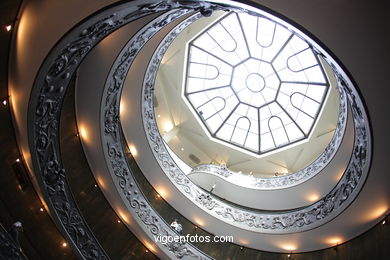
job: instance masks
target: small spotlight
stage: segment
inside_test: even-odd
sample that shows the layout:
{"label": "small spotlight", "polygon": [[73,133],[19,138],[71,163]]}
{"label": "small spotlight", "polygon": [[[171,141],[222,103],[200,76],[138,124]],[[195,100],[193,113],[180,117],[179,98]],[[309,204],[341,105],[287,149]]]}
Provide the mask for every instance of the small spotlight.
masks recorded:
{"label": "small spotlight", "polygon": [[159,118],[162,116],[159,114],[156,116]]}
{"label": "small spotlight", "polygon": [[382,223],[382,225],[385,225],[386,224],[386,220],[383,220]]}
{"label": "small spotlight", "polygon": [[145,253],[148,253],[150,251],[146,250],[145,249]]}
{"label": "small spotlight", "polygon": [[117,220],[117,223],[121,223],[121,221],[119,220]]}
{"label": "small spotlight", "polygon": [[67,247],[68,244],[65,242],[63,242],[62,245],[62,247]]}
{"label": "small spotlight", "polygon": [[162,195],[158,194],[157,193],[156,198],[160,199],[158,198],[161,198],[161,196]]}
{"label": "small spotlight", "polygon": [[6,31],[8,32],[12,30],[12,25],[9,25],[5,26]]}
{"label": "small spotlight", "polygon": [[288,254],[287,257],[290,258],[291,256],[291,254]]}
{"label": "small spotlight", "polygon": [[96,184],[94,184],[94,187],[97,188],[99,186]]}
{"label": "small spotlight", "polygon": [[135,157],[137,156],[138,152],[135,146],[129,146],[129,149],[132,156]]}
{"label": "small spotlight", "polygon": [[241,252],[243,249],[243,247],[241,245],[240,248]]}
{"label": "small spotlight", "polygon": [[79,137],[79,133],[76,133],[76,137]]}
{"label": "small spotlight", "polygon": [[39,210],[42,212],[45,210],[41,207]]}
{"label": "small spotlight", "polygon": [[197,229],[199,227],[195,225],[195,229]]}
{"label": "small spotlight", "polygon": [[83,126],[80,126],[78,130],[78,133],[81,138],[85,140],[88,140],[88,133],[87,129]]}
{"label": "small spotlight", "polygon": [[7,100],[6,99],[2,101],[2,103],[5,107],[7,104]]}
{"label": "small spotlight", "polygon": [[16,162],[20,162],[20,159],[18,158],[17,157]]}
{"label": "small spotlight", "polygon": [[181,151],[184,151],[184,148],[181,148]]}

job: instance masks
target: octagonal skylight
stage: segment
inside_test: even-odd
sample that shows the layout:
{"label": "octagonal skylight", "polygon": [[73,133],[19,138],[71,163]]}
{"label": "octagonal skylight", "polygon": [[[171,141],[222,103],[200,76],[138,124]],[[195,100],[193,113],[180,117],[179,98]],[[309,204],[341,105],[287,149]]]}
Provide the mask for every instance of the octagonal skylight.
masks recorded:
{"label": "octagonal skylight", "polygon": [[211,137],[258,154],[267,152],[307,138],[319,114],[329,88],[329,84],[323,68],[311,45],[281,25],[262,17],[253,16],[245,13],[230,13],[206,29],[189,43],[189,48],[184,95],[198,118]]}

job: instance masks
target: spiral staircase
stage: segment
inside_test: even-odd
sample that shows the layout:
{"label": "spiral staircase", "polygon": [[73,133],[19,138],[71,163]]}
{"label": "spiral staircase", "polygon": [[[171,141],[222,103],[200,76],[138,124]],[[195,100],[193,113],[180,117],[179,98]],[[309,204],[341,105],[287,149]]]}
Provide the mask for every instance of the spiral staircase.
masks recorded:
{"label": "spiral staircase", "polygon": [[[240,259],[386,259],[388,255],[390,191],[386,164],[388,141],[386,70],[387,46],[384,3],[323,3],[315,5],[309,1],[249,1],[91,1],[44,1],[5,1],[2,13],[1,115],[2,126],[1,221],[5,227],[18,220],[23,223],[24,230],[18,242],[4,229],[2,256],[12,259]],[[327,85],[313,124],[303,138],[281,144],[262,152],[249,151],[249,146],[228,143],[210,132],[204,110],[199,110],[205,103],[191,106],[186,88],[191,76],[191,43],[218,23],[223,24],[229,16],[266,21],[283,30],[310,51],[317,63],[295,71],[286,65],[293,75],[317,66],[324,74],[324,83],[304,83],[312,86]],[[207,243],[195,241],[175,241],[164,243],[155,239],[159,236],[173,237],[180,236],[233,236],[234,241],[226,243]],[[180,234],[169,225],[175,218],[184,227]],[[207,55],[218,57],[225,52],[220,45]],[[280,73],[276,70],[282,87],[286,83]],[[240,24],[243,31],[250,24]]]}

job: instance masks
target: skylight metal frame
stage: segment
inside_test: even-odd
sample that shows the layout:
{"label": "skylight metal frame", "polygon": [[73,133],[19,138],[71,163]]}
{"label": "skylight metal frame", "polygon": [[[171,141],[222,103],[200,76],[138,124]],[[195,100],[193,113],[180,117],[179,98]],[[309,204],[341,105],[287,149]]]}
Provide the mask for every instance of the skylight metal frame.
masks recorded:
{"label": "skylight metal frame", "polygon": [[[213,138],[259,155],[299,142],[309,137],[321,111],[330,87],[327,76],[314,48],[306,41],[284,26],[271,20],[265,19],[273,27],[270,43],[262,45],[259,41],[259,24],[264,17],[256,17],[256,25],[255,42],[261,49],[261,58],[265,50],[274,45],[275,41],[281,46],[274,55],[271,60],[263,59],[253,56],[254,49],[250,47],[249,35],[244,29],[241,16],[249,14],[229,13],[216,21],[188,43],[184,89],[183,96],[197,117],[202,123],[209,136]],[[233,87],[234,73],[239,66],[245,67],[249,74],[245,79],[246,85],[249,75],[258,73],[264,80],[264,87],[258,92],[262,95],[264,102],[260,105],[251,104],[254,95],[245,97],[250,98],[250,102],[244,102],[238,93],[242,91],[251,91],[248,86],[238,91]],[[214,49],[218,48],[226,53],[240,57],[239,48],[245,48],[247,56],[238,61],[236,57],[224,59],[216,52],[208,46],[202,47],[198,42],[203,35],[208,35],[215,44]],[[248,118],[249,125],[242,145],[232,140],[237,127],[237,121],[242,118]],[[211,37],[211,31],[218,26],[226,31],[226,38],[234,43],[234,48],[226,51],[222,42],[215,39],[215,35]],[[199,110],[199,97],[194,101],[196,93],[207,97],[201,104],[210,103],[215,112],[210,112],[211,116],[203,117],[204,112]],[[270,66],[272,72],[264,77],[276,76],[278,82],[277,86],[270,87],[260,72],[260,66]],[[203,85],[201,89],[189,90],[189,83],[191,79],[203,80]],[[233,32],[234,26],[228,27],[222,23],[228,19],[236,19],[240,32]],[[268,130],[264,132],[264,119],[260,114],[261,108],[268,108],[270,115],[266,123]],[[265,88],[269,88],[276,92],[272,101],[268,101],[262,92]],[[203,70],[199,69],[198,73],[205,75],[202,77],[193,75],[192,64],[202,64],[206,66]],[[211,101],[216,99],[217,96],[225,101],[222,109],[217,110]],[[257,144],[250,147],[246,142],[250,133],[257,135]],[[315,98],[309,94],[309,89],[321,85],[322,90],[316,90],[321,95]],[[212,87],[206,87],[205,81],[218,80],[220,76],[224,78],[224,84],[214,82]],[[247,117],[250,108],[257,108],[257,118],[252,120]],[[258,72],[251,72],[245,64],[247,62],[253,64],[258,62]],[[303,109],[304,102],[307,110],[309,100],[316,109],[314,115]],[[281,123],[281,127],[271,129],[270,120],[278,118]],[[193,50],[207,58],[201,62],[192,57]],[[212,67],[217,70],[216,77],[207,76],[207,67]],[[232,129],[229,139],[225,132],[225,137],[221,137],[220,132],[224,127]],[[276,131],[281,131],[285,133],[288,142],[280,142],[280,135],[276,137]],[[282,95],[289,96],[289,102],[283,106],[278,100]],[[247,107],[246,115],[236,113],[241,104]],[[231,89],[232,95],[223,98],[221,90]],[[293,95],[301,96],[300,107],[293,101]],[[295,85],[293,92],[289,94],[284,93],[282,88],[290,88]],[[275,103],[281,111],[278,112],[272,111],[270,104]],[[262,140],[274,143],[271,147],[264,148]],[[308,124],[302,125],[305,115],[313,120]],[[288,36],[283,42],[279,40],[281,31]],[[282,54],[287,55],[284,68],[279,66],[283,59]],[[298,57],[306,52],[310,52],[303,61]],[[298,80],[292,75],[303,73],[297,78],[302,77],[307,80]],[[294,52],[293,46],[307,46]],[[289,62],[294,60],[299,69],[295,69]],[[238,118],[234,124],[228,124],[234,116]],[[289,73],[293,80],[287,80],[282,77],[290,77],[285,73]],[[289,136],[287,127],[296,136]],[[257,122],[257,128],[252,126],[253,122]],[[309,80],[309,78],[320,79],[316,81]],[[213,117],[218,118],[213,121],[208,121]],[[315,72],[308,72],[315,67]],[[234,103],[234,97],[239,102]],[[230,108],[227,114],[225,108]],[[300,116],[301,123],[297,123]],[[278,67],[274,64],[279,61]],[[227,103],[227,99],[233,100]],[[288,55],[289,51],[294,53]],[[286,50],[287,46],[291,50]],[[280,75],[281,71],[285,75]],[[226,77],[231,77],[227,81]],[[269,99],[271,94],[267,94]],[[301,135],[297,136],[298,131]]]}

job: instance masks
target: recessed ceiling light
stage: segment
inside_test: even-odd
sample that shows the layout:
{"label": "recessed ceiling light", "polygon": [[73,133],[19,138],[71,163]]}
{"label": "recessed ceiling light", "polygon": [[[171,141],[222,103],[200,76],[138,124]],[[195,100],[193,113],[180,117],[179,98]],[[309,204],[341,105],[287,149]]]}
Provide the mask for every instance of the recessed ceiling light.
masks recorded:
{"label": "recessed ceiling light", "polygon": [[281,248],[287,251],[288,252],[294,251],[297,250],[297,246],[293,244],[284,244],[280,245],[280,247]]}
{"label": "recessed ceiling light", "polygon": [[333,246],[337,246],[338,245],[342,242],[342,238],[337,236],[338,237],[332,237],[327,240],[327,243]]}
{"label": "recessed ceiling light", "polygon": [[310,193],[312,194],[308,194],[307,199],[309,202],[314,202],[319,200],[320,199],[320,195],[316,193]]}
{"label": "recessed ceiling light", "polygon": [[8,32],[12,30],[12,25],[9,25],[5,26],[6,31]]}
{"label": "recessed ceiling light", "polygon": [[138,152],[136,148],[134,148],[136,147],[132,145],[130,146],[129,147],[130,153],[131,153],[133,157],[137,156]]}
{"label": "recessed ceiling light", "polygon": [[80,127],[79,130],[80,135],[83,139],[87,139],[88,135],[87,131],[85,127]]}
{"label": "recessed ceiling light", "polygon": [[173,124],[170,122],[165,122],[164,127],[164,131],[168,133],[170,131],[174,128]]}

